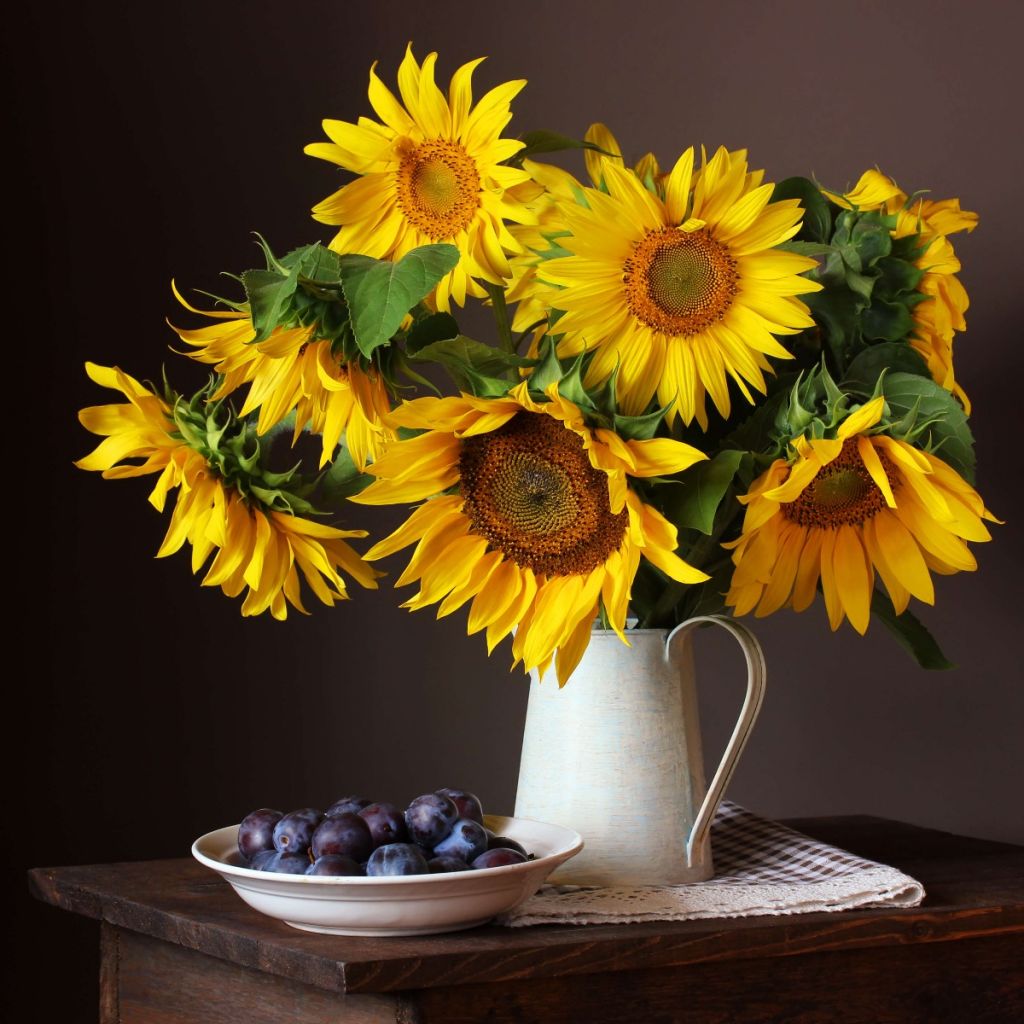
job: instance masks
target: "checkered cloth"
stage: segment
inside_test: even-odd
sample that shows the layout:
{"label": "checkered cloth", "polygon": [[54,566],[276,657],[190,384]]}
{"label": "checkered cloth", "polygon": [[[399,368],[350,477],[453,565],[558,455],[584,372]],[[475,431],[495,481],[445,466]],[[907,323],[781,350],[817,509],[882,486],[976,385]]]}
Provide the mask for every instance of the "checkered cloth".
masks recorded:
{"label": "checkered cloth", "polygon": [[867,860],[757,816],[733,803],[722,802],[712,826],[712,848],[716,874],[709,881],[673,886],[610,888],[550,885],[496,921],[511,927],[556,923],[589,924],[791,914],[883,906],[914,907],[924,899],[923,885],[896,869]]}

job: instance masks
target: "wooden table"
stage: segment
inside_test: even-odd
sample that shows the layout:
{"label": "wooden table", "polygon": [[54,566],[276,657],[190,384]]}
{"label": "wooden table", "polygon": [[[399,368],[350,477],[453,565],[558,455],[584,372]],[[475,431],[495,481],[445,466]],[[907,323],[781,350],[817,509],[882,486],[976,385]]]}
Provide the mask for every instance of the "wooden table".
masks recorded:
{"label": "wooden table", "polygon": [[101,1023],[120,1024],[370,1022],[495,1024],[540,1021],[570,1024],[690,1022],[932,1024],[1024,1021],[1024,848],[957,836],[877,818],[845,817],[789,821],[790,826],[871,859],[895,865],[923,882],[929,895],[921,908],[670,923],[512,929],[488,927],[436,937],[366,939],[304,933],[252,911],[216,876],[189,859],[32,870],[29,881],[38,899],[101,921]]}

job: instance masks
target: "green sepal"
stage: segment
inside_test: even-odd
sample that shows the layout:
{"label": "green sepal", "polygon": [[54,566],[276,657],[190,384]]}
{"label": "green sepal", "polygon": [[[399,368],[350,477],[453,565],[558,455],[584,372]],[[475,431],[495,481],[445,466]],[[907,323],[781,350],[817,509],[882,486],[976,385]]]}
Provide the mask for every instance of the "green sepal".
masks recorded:
{"label": "green sepal", "polygon": [[336,285],[340,283],[341,277],[340,257],[334,251],[324,248],[319,241],[291,251],[280,259],[280,264],[289,269],[296,266],[303,281]]}
{"label": "green sepal", "polygon": [[267,509],[286,510],[292,514],[308,514],[316,512],[316,508],[309,502],[290,492],[277,488],[265,488],[254,483],[250,483],[248,487],[248,493],[259,501]]}
{"label": "green sepal", "polygon": [[244,271],[241,277],[246,294],[255,333],[252,344],[266,340],[280,323],[298,285],[298,265],[284,275],[273,269]]}
{"label": "green sepal", "polygon": [[643,415],[633,416],[626,416],[617,413],[613,414],[612,420],[614,431],[621,436],[630,440],[647,440],[654,437],[671,405],[667,405]]}
{"label": "green sepal", "polygon": [[234,488],[246,499],[266,509],[298,514],[316,514],[318,509],[308,500],[314,485],[301,474],[297,464],[281,472],[269,469],[271,450],[279,436],[294,431],[294,415],[288,417],[261,437],[257,432],[256,417],[238,418],[226,400],[210,400],[220,382],[215,376],[207,385],[189,399],[173,395],[172,415],[180,438],[203,457],[210,470],[220,478],[226,488]]}
{"label": "green sepal", "polygon": [[871,611],[893,635],[896,639],[914,658],[920,667],[931,670],[948,670],[956,667],[946,658],[932,634],[910,611],[897,615],[888,595],[876,589],[872,595]]}
{"label": "green sepal", "polygon": [[849,230],[849,248],[844,247],[844,253],[848,251],[856,253],[858,265],[855,269],[860,270],[874,266],[891,252],[892,242],[889,228],[880,216],[877,220],[871,215],[860,215]]}
{"label": "green sepal", "polygon": [[584,412],[591,415],[596,415],[598,410],[590,394],[583,384],[583,368],[586,354],[581,352],[575,359],[569,369],[563,374],[558,384],[558,391],[561,396],[574,404]]}
{"label": "green sepal", "polygon": [[[195,293],[206,297],[237,312],[249,315],[249,307],[247,302],[240,302],[228,299],[224,297],[202,289],[192,289]],[[229,277],[236,282],[241,283],[241,277],[233,274],[223,273],[223,276]]]}
{"label": "green sepal", "polygon": [[529,377],[529,389],[543,393],[550,385],[560,382],[566,374],[556,352],[556,345],[552,337],[548,336],[542,341],[540,356]]}
{"label": "green sepal", "polygon": [[444,243],[417,247],[395,262],[378,260],[364,255],[347,254],[340,257],[342,288],[349,310],[355,341],[362,355],[369,359],[376,348],[389,342],[398,330],[404,317],[435,288],[438,282],[459,263],[459,251],[455,246]]}

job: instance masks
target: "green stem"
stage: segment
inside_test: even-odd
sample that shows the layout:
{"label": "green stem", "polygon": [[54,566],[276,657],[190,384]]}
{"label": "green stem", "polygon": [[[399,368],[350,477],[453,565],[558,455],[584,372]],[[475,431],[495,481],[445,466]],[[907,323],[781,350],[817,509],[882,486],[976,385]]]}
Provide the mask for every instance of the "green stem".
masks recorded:
{"label": "green stem", "polygon": [[[731,487],[722,504],[728,503],[729,511],[720,522],[716,522],[711,534],[703,537],[695,544],[684,560],[696,569],[705,570],[705,565],[712,556],[720,553],[720,540],[742,509],[734,498]],[[689,585],[670,581],[651,610],[639,624],[643,628],[654,628],[669,615],[686,593]]]}
{"label": "green stem", "polygon": [[499,336],[501,340],[503,350],[510,354],[516,354],[517,346],[512,334],[511,323],[505,297],[505,290],[500,286],[484,281],[482,283],[490,298]]}

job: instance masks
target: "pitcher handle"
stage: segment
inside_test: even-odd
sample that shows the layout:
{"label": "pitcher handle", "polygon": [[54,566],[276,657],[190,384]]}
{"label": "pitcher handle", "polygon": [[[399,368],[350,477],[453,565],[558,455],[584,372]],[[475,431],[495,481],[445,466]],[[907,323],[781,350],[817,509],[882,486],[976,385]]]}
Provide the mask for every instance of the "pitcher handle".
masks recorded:
{"label": "pitcher handle", "polygon": [[690,831],[686,846],[687,866],[693,866],[693,850],[703,842],[757,718],[764,698],[766,674],[765,658],[759,642],[746,626],[727,616],[708,615],[695,617],[677,626],[667,637],[665,647],[666,657],[675,638],[684,636],[697,625],[704,623],[715,624],[727,630],[739,643],[745,656],[748,672],[746,694],[736,725]]}

